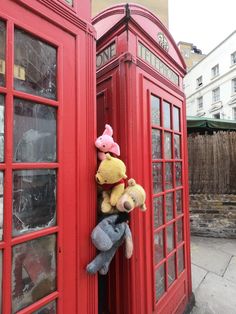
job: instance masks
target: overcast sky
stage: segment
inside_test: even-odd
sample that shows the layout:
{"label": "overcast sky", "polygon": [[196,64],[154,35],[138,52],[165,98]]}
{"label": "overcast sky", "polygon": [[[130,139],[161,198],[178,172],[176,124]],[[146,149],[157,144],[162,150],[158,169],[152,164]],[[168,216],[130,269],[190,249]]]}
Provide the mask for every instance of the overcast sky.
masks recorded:
{"label": "overcast sky", "polygon": [[203,53],[207,54],[236,29],[236,0],[169,0],[169,29],[176,42],[183,41],[192,43],[202,50]]}

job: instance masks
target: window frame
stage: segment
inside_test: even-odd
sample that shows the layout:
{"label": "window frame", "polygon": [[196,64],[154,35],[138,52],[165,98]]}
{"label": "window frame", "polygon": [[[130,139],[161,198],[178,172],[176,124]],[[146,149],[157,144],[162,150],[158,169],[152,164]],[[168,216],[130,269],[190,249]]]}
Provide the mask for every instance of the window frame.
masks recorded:
{"label": "window frame", "polygon": [[201,88],[199,87],[203,86],[203,76],[202,75],[200,76],[196,79],[196,88]]}
{"label": "window frame", "polygon": [[213,104],[219,102],[220,100],[220,88],[219,86],[215,88],[212,90],[212,102]]}
{"label": "window frame", "polygon": [[203,109],[203,96],[201,96],[197,98],[197,109]]}
{"label": "window frame", "polygon": [[212,79],[218,76],[219,74],[219,64],[217,64],[211,68],[211,75]]}
{"label": "window frame", "polygon": [[231,66],[232,66],[236,65],[236,51],[234,51],[231,55]]}
{"label": "window frame", "polygon": [[236,94],[236,77],[232,79],[231,82],[231,91],[232,95]]}

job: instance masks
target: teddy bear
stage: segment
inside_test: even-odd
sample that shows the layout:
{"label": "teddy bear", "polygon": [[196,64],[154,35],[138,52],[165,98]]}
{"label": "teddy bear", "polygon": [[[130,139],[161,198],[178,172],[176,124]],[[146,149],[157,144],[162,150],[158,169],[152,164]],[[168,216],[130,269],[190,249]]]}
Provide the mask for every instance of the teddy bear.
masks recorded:
{"label": "teddy bear", "polygon": [[131,258],[133,251],[133,245],[132,234],[127,221],[130,218],[127,216],[134,208],[139,207],[142,211],[146,211],[145,199],[146,201],[146,195],[145,191],[141,185],[137,184],[134,179],[128,179],[128,187],[124,191],[117,203],[117,207],[118,213],[105,216],[92,231],[91,238],[94,245],[100,252],[87,266],[86,269],[89,274],[94,274],[98,272],[102,275],[106,275],[109,269],[109,266],[117,250],[122,243],[125,242],[125,254],[127,259]]}
{"label": "teddy bear", "polygon": [[103,200],[101,206],[101,211],[104,213],[109,213],[113,211],[116,204],[118,200],[124,191],[125,183],[124,179],[127,179],[126,172],[126,167],[123,161],[117,158],[113,157],[108,153],[107,153],[104,160],[100,163],[99,167],[95,176],[97,182],[101,187],[103,191]]}
{"label": "teddy bear", "polygon": [[113,131],[112,127],[108,124],[106,124],[105,127],[105,129],[102,135],[97,138],[95,142],[95,146],[99,149],[98,155],[98,159],[100,160],[104,160],[105,158],[105,153],[112,153],[116,155],[116,156],[120,156],[120,149],[119,145],[115,142],[114,141],[112,137],[113,133]]}

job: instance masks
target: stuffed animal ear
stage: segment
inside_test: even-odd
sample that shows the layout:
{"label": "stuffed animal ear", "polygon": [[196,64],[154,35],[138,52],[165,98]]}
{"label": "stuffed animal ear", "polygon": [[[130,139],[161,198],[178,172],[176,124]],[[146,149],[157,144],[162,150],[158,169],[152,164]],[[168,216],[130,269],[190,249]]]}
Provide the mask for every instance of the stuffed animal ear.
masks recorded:
{"label": "stuffed animal ear", "polygon": [[108,124],[105,125],[105,131],[104,129],[103,135],[107,135],[112,137],[113,133],[113,131],[112,127]]}
{"label": "stuffed animal ear", "polygon": [[146,207],[145,203],[140,206],[141,211],[146,211],[147,208]]}
{"label": "stuffed animal ear", "polygon": [[136,185],[136,181],[132,178],[131,177],[128,181],[128,186],[135,186]]}
{"label": "stuffed animal ear", "polygon": [[120,148],[118,144],[114,142],[112,146],[109,150],[111,152],[117,155],[118,157],[120,154]]}

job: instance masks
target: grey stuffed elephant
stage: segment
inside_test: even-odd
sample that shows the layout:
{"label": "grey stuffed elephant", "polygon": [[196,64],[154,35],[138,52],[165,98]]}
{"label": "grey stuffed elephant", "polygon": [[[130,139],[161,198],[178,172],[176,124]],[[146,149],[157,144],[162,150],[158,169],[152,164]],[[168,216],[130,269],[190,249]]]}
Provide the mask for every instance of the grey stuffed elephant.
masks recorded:
{"label": "grey stuffed elephant", "polygon": [[129,226],[126,222],[119,222],[119,214],[113,214],[103,219],[93,230],[91,235],[92,241],[94,245],[100,252],[86,267],[87,272],[91,274],[98,272],[103,275],[107,274],[111,262],[119,246],[125,241],[126,247],[126,257],[129,258],[132,256],[133,251],[133,247],[132,236]]}

